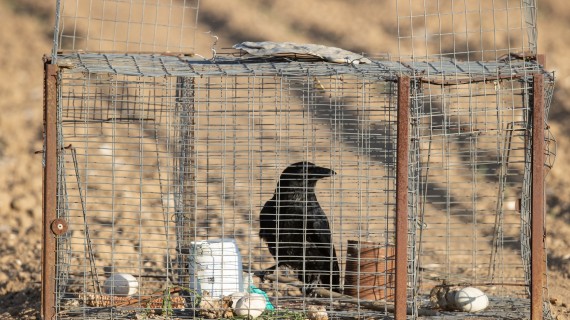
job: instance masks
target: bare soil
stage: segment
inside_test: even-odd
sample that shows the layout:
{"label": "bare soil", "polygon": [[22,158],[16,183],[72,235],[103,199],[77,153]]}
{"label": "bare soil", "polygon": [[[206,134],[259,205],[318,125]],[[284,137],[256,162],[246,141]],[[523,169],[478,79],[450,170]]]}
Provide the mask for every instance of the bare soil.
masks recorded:
{"label": "bare soil", "polygon": [[[0,144],[0,241],[0,319],[35,319],[39,317],[41,269],[42,173],[42,139],[43,55],[51,52],[55,1],[13,0],[0,0],[0,49]],[[325,44],[356,51],[375,53],[386,52],[397,53],[397,40],[394,35],[395,26],[387,24],[383,16],[388,12],[395,12],[393,6],[376,1],[362,0],[356,3],[337,0],[314,0],[301,4],[283,0],[273,1],[258,0],[246,2],[201,0],[197,52],[205,56],[210,56],[211,37],[203,32],[210,31],[219,37],[218,48],[228,47],[237,42],[267,40]],[[539,7],[539,51],[547,54],[547,68],[556,72],[557,81],[550,114],[551,129],[557,141],[557,156],[554,168],[547,175],[547,209],[548,285],[552,308],[557,319],[570,319],[570,178],[565,167],[570,161],[570,80],[570,62],[567,57],[570,46],[566,40],[570,38],[570,8],[565,0],[543,0]]]}

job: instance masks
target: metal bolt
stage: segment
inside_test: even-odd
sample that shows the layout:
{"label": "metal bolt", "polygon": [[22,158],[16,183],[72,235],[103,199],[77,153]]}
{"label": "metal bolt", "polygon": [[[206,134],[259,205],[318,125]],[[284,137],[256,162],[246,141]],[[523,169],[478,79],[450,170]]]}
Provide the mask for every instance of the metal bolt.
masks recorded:
{"label": "metal bolt", "polygon": [[64,220],[59,218],[52,221],[51,226],[52,227],[50,227],[53,233],[57,235],[60,235],[66,232],[68,228],[67,222]]}

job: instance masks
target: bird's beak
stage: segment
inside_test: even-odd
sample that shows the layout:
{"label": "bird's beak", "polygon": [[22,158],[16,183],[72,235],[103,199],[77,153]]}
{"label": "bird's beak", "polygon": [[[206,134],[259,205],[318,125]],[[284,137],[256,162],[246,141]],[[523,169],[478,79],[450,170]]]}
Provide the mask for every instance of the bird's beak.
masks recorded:
{"label": "bird's beak", "polygon": [[331,176],[336,175],[336,172],[331,169],[323,167],[316,167],[312,170],[315,175],[319,176],[319,178],[323,178]]}

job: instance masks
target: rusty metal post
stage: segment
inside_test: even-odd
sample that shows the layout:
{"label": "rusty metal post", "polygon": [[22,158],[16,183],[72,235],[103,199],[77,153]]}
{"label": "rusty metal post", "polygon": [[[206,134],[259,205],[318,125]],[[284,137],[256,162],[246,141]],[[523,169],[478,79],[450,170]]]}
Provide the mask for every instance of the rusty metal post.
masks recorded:
{"label": "rusty metal post", "polygon": [[57,158],[56,119],[57,95],[57,66],[52,64],[46,59],[44,65],[44,104],[43,108],[44,142],[43,193],[42,207],[43,211],[42,228],[43,243],[42,250],[42,280],[41,303],[41,312],[43,319],[51,319],[55,317],[55,290],[56,240],[55,236],[51,229],[52,222],[56,219]]}
{"label": "rusty metal post", "polygon": [[409,122],[409,110],[410,78],[407,76],[398,76],[398,97],[397,120],[397,153],[396,176],[396,251],[395,255],[396,265],[395,288],[395,319],[399,320],[406,319],[407,309],[407,267],[408,263],[407,258],[408,236],[408,180]]}
{"label": "rusty metal post", "polygon": [[541,73],[533,75],[532,126],[532,173],[531,206],[531,296],[531,319],[536,320],[543,318],[543,282],[545,266],[544,237],[545,237],[544,226],[544,170],[545,154],[544,115],[545,111],[544,106],[544,77]]}

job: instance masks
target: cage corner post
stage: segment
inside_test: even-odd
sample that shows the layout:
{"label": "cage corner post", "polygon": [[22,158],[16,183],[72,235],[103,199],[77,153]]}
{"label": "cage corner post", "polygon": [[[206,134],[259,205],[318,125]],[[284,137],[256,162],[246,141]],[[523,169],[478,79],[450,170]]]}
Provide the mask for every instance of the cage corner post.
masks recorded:
{"label": "cage corner post", "polygon": [[395,319],[399,320],[406,319],[407,313],[407,269],[408,261],[407,257],[408,237],[408,180],[409,122],[409,106],[410,84],[410,76],[403,75],[398,77],[397,124],[397,153],[396,176],[396,258],[395,293]]}
{"label": "cage corner post", "polygon": [[43,319],[53,319],[55,316],[55,291],[56,239],[51,227],[56,218],[56,197],[57,171],[56,163],[57,159],[56,120],[57,94],[57,77],[58,67],[47,58],[44,63],[44,90],[43,113],[44,138],[43,171],[42,228],[42,265],[41,284],[41,315]]}
{"label": "cage corner post", "polygon": [[533,76],[532,88],[533,92],[532,107],[532,157],[531,222],[531,320],[543,319],[543,303],[544,299],[543,294],[545,264],[544,239],[545,235],[544,228],[545,209],[544,194],[544,179],[545,147],[544,120],[545,114],[544,101],[544,75],[539,73]]}
{"label": "cage corner post", "polygon": [[[195,175],[194,143],[195,99],[195,79],[186,77],[176,77],[176,106],[178,114],[179,128],[178,126],[177,161],[175,172],[177,178],[176,205],[177,244],[179,251],[177,255],[178,273],[178,284],[185,288],[191,288],[191,278],[189,267],[191,257],[191,242],[196,239],[193,232],[192,217],[194,213],[195,197],[196,190],[194,189]],[[191,295],[188,291],[184,294]]]}

